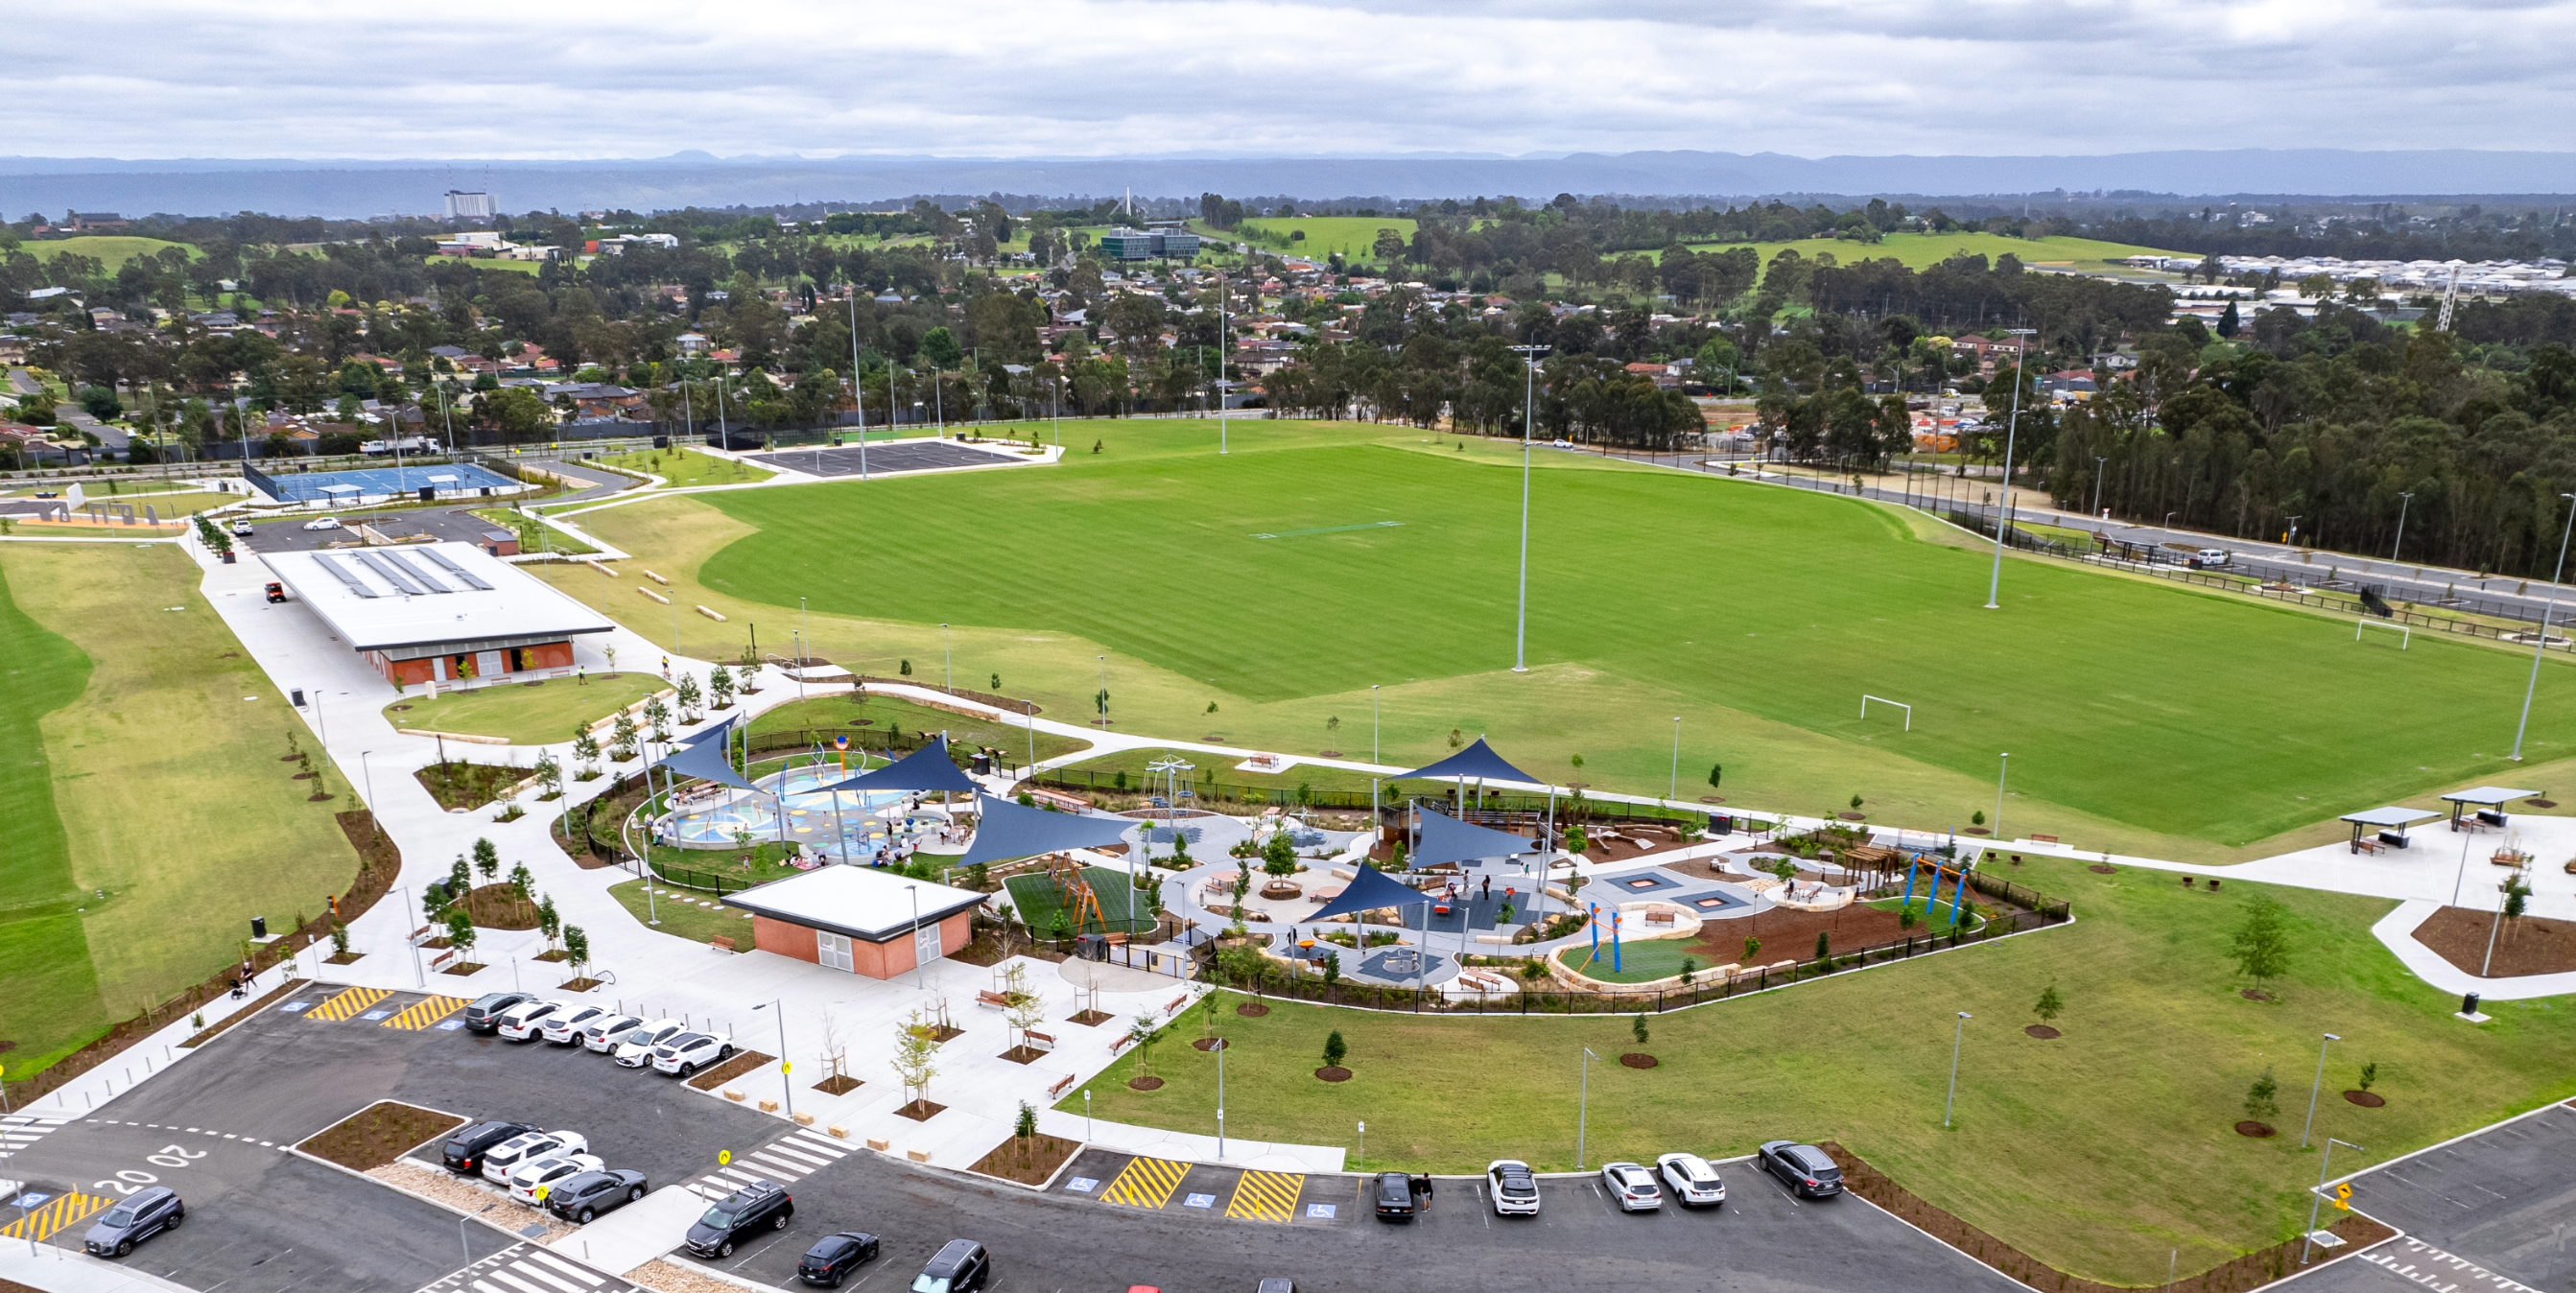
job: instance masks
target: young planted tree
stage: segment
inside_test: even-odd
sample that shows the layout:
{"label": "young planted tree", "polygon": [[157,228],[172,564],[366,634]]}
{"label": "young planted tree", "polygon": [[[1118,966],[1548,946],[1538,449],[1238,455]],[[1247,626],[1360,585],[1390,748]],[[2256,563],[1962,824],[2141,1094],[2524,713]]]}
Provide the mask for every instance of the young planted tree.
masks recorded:
{"label": "young planted tree", "polygon": [[563,929],[560,915],[552,898],[549,894],[539,902],[536,912],[537,927],[546,941],[550,951],[554,949]]}
{"label": "young planted tree", "polygon": [[2364,1064],[2358,1074],[2358,1090],[2368,1093],[2376,1081],[2377,1073],[2377,1066],[2375,1060]]}
{"label": "young planted tree", "polygon": [[346,924],[334,920],[331,931],[331,938],[336,956],[344,957],[348,955],[350,946],[350,938]]}
{"label": "young planted tree", "polygon": [[904,1087],[908,1106],[926,1103],[929,1083],[937,1074],[936,1060],[937,1036],[935,1025],[925,1019],[920,1008],[915,1006],[898,1028],[895,1050],[890,1062]]}
{"label": "young planted tree", "polygon": [[1632,1035],[1637,1045],[1644,1046],[1650,1042],[1650,1032],[1647,1013],[1642,1011],[1632,1018]]}
{"label": "young planted tree", "polygon": [[543,789],[540,799],[550,801],[558,799],[563,795],[563,775],[561,765],[550,751],[541,751],[533,767],[533,772]]}
{"label": "young planted tree", "polygon": [[1020,1166],[1028,1166],[1032,1143],[1037,1133],[1037,1116],[1033,1106],[1023,1099],[1019,1104],[1014,1126],[1014,1135],[1019,1147]]}
{"label": "young planted tree", "polygon": [[445,920],[450,948],[456,952],[460,961],[465,959],[475,945],[477,937],[475,927],[469,914],[460,906],[448,910]]}
{"label": "young planted tree", "polygon": [[1151,1053],[1160,1036],[1157,1027],[1157,1022],[1151,1014],[1140,1014],[1132,1023],[1128,1034],[1136,1059],[1137,1072],[1140,1077],[1151,1077]]}
{"label": "young planted tree", "polygon": [[602,754],[600,743],[589,733],[586,727],[577,728],[571,751],[580,764],[580,770],[576,775],[577,780],[585,781],[593,779],[599,775],[596,765]]}
{"label": "young planted tree", "polygon": [[669,729],[672,716],[670,708],[658,693],[647,700],[644,710],[644,716],[650,726],[652,738],[655,742],[667,743],[671,737]]}
{"label": "young planted tree", "polygon": [[1007,978],[1008,995],[1012,1003],[1008,1012],[1009,1024],[1021,1034],[1015,1045],[1028,1046],[1027,1033],[1046,1020],[1046,1005],[1042,996],[1029,986],[1024,963],[1013,963]]}
{"label": "young planted tree", "polygon": [[1262,849],[1263,871],[1270,876],[1283,878],[1294,874],[1298,866],[1293,841],[1284,826],[1272,832]]}
{"label": "young planted tree", "polygon": [[472,847],[474,869],[489,883],[496,879],[499,873],[500,863],[496,846],[486,838],[478,838]]}
{"label": "young planted tree", "polygon": [[1831,956],[1830,937],[1830,930],[1819,930],[1817,936],[1814,952],[1814,959],[1820,961],[1827,959]]}
{"label": "young planted tree", "polygon": [[2062,1013],[2064,1006],[2062,998],[2055,983],[2050,983],[2037,1000],[2033,1008],[2035,1013],[2044,1023],[2051,1022]]}
{"label": "young planted tree", "polygon": [[2248,1120],[2265,1122],[2279,1114],[2277,1100],[2278,1084],[2271,1071],[2266,1070],[2248,1089],[2243,1108]]}
{"label": "young planted tree", "polygon": [[724,710],[732,707],[736,685],[732,672],[720,661],[711,668],[707,686],[712,700],[712,707],[718,710]]}
{"label": "young planted tree", "polygon": [[693,675],[682,673],[676,684],[676,701],[684,723],[695,723],[700,716],[700,708],[703,697],[699,683]]}
{"label": "young planted tree", "polygon": [[1336,984],[1343,973],[1338,951],[1326,951],[1322,963],[1322,979],[1328,987]]}
{"label": "young planted tree", "polygon": [[632,761],[637,755],[637,749],[640,732],[632,714],[622,711],[616,715],[612,727],[611,746],[616,762]]}
{"label": "young planted tree", "polygon": [[567,963],[578,977],[583,976],[590,959],[591,949],[586,932],[580,927],[564,926],[561,935]]}
{"label": "young planted tree", "polygon": [[1761,941],[1755,937],[1746,937],[1743,944],[1743,960],[1748,964],[1752,963],[1762,947]]}
{"label": "young planted tree", "polygon": [[1337,1029],[1329,1032],[1323,1047],[1322,1056],[1325,1068],[1341,1068],[1348,1053],[1347,1044],[1341,1032]]}
{"label": "young planted tree", "polygon": [[2231,939],[2231,955],[2241,973],[2255,980],[2258,987],[2288,971],[2292,951],[2282,908],[2270,898],[2258,894],[2246,907],[2244,917]]}

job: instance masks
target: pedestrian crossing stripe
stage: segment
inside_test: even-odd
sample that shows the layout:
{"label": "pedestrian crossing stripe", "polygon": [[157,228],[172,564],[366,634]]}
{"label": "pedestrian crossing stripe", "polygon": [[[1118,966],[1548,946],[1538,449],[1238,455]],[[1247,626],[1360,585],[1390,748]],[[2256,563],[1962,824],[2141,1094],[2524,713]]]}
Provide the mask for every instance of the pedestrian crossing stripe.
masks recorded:
{"label": "pedestrian crossing stripe", "polygon": [[336,1022],[348,1020],[392,994],[387,990],[368,987],[351,987],[306,1012],[305,1017],[309,1019],[321,1019]]}
{"label": "pedestrian crossing stripe", "polygon": [[1286,1223],[1295,1219],[1297,1205],[1305,1179],[1303,1175],[1253,1170],[1245,1170],[1225,1211],[1229,1218]]}
{"label": "pedestrian crossing stripe", "polygon": [[6,1159],[18,1151],[30,1148],[45,1135],[71,1120],[67,1118],[42,1118],[25,1115],[0,1116],[0,1159]]}
{"label": "pedestrian crossing stripe", "polygon": [[847,1156],[850,1150],[808,1130],[801,1130],[734,1158],[733,1165],[690,1182],[688,1188],[710,1199],[720,1199],[756,1178],[789,1183]]}
{"label": "pedestrian crossing stripe", "polygon": [[57,1197],[28,1211],[25,1215],[0,1227],[0,1235],[13,1239],[41,1241],[84,1220],[113,1202],[108,1198],[80,1193],[75,1191]]}
{"label": "pedestrian crossing stripe", "polygon": [[636,1286],[625,1280],[613,1278],[535,1245],[520,1243],[497,1252],[424,1287],[419,1293],[574,1293],[638,1293]]}
{"label": "pedestrian crossing stripe", "polygon": [[410,1030],[424,1030],[468,1004],[467,1000],[433,995],[403,1008],[381,1023],[383,1027]]}
{"label": "pedestrian crossing stripe", "polygon": [[1188,1164],[1146,1157],[1132,1159],[1101,1195],[1103,1202],[1146,1208],[1162,1208],[1187,1175]]}

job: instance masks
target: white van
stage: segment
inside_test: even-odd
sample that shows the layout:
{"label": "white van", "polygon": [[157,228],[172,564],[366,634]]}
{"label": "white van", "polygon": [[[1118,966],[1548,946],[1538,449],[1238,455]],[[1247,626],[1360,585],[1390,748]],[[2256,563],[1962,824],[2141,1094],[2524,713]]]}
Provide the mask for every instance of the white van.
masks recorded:
{"label": "white van", "polygon": [[2194,556],[2195,563],[2202,568],[2222,567],[2230,564],[2233,555],[2225,549],[2211,547],[2200,549]]}

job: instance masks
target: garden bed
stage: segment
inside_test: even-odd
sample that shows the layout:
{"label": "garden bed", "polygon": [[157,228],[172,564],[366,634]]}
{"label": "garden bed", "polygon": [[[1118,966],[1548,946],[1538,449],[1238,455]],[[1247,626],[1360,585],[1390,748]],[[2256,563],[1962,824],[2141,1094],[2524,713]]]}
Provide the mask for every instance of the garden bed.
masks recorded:
{"label": "garden bed", "polygon": [[[2532,916],[2503,921],[2499,929],[2495,912],[2448,906],[2439,909],[2412,932],[2413,939],[2457,968],[2475,976],[2497,978],[2576,971],[2576,922]],[[2486,960],[2491,930],[2493,937],[2493,963]]]}
{"label": "garden bed", "polygon": [[255,1016],[274,1003],[310,984],[311,980],[296,978],[262,996],[231,1016],[208,1026],[179,1043],[180,1048],[195,1048],[213,1039],[230,1028]]}
{"label": "garden bed", "polygon": [[303,1151],[362,1173],[394,1161],[407,1151],[464,1124],[463,1118],[395,1101],[382,1101],[308,1138],[296,1147]]}
{"label": "garden bed", "polygon": [[475,926],[484,929],[511,931],[523,931],[537,928],[536,901],[522,899],[516,889],[506,882],[496,882],[475,887],[469,891],[463,905]]}
{"label": "garden bed", "polygon": [[836,1096],[861,1088],[865,1084],[862,1080],[843,1074],[836,1074],[812,1085],[812,1089]]}
{"label": "garden bed", "polygon": [[1006,1140],[971,1167],[970,1171],[1030,1186],[1043,1186],[1081,1147],[1080,1141],[1041,1134],[1024,1139],[1015,1137]]}
{"label": "garden bed", "polygon": [[418,768],[413,775],[443,809],[473,809],[492,803],[502,791],[532,775],[529,768],[452,759]]}
{"label": "garden bed", "polygon": [[762,1066],[776,1061],[776,1057],[755,1051],[745,1050],[739,1052],[732,1058],[689,1079],[688,1084],[697,1090],[714,1090],[724,1083]]}

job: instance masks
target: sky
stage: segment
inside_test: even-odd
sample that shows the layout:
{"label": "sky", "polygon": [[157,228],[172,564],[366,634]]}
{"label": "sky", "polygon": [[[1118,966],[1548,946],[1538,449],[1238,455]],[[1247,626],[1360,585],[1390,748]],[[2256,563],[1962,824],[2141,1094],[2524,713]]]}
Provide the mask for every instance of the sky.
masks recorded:
{"label": "sky", "polygon": [[673,154],[1035,156],[1520,154],[1695,149],[1748,153],[2014,155],[2244,147],[2565,149],[2576,90],[2576,0],[1784,0],[1513,0],[1481,5],[1389,0],[1332,5],[1221,0],[981,0],[973,5],[746,0],[723,7],[640,2],[583,7],[477,0],[399,7],[290,0],[130,0],[110,6],[31,5],[10,20],[12,91],[0,104],[1,152],[58,157],[614,158]]}

